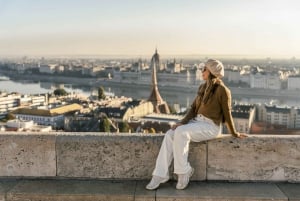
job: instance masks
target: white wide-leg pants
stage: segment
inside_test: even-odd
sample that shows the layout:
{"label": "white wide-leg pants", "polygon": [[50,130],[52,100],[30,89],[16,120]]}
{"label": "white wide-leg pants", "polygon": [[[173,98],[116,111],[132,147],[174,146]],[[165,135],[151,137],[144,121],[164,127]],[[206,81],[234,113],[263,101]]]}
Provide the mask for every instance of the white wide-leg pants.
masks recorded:
{"label": "white wide-leg pants", "polygon": [[199,115],[187,124],[179,126],[174,130],[171,129],[167,131],[165,135],[156,161],[156,165],[152,175],[157,176],[164,178],[169,178],[169,166],[174,158],[174,173],[179,174],[184,174],[190,171],[191,167],[188,161],[189,144],[191,140],[192,141],[197,142],[204,141],[215,138],[221,133],[221,126],[216,125],[213,121],[201,115]]}

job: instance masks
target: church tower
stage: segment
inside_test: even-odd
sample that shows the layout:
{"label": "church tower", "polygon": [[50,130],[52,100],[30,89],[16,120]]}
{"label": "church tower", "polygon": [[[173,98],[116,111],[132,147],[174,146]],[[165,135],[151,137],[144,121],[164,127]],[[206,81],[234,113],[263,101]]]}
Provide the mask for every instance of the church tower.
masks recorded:
{"label": "church tower", "polygon": [[169,114],[170,112],[169,108],[167,104],[162,98],[159,92],[157,84],[157,68],[159,69],[161,64],[159,54],[158,55],[157,50],[156,48],[155,54],[152,56],[150,68],[152,69],[152,85],[150,97],[149,96],[148,101],[152,102],[152,103],[154,107],[154,112],[157,113],[162,113]]}

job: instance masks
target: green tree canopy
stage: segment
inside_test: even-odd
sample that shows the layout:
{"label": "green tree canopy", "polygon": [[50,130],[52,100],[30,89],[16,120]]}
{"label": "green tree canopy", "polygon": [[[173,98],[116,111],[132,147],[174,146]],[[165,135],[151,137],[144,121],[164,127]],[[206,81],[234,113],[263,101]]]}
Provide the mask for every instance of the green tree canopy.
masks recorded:
{"label": "green tree canopy", "polygon": [[129,122],[121,122],[117,125],[119,125],[119,131],[122,132],[129,132],[130,127],[128,123]]}
{"label": "green tree canopy", "polygon": [[100,132],[110,132],[110,123],[107,117],[104,117],[104,118],[100,120],[100,122],[99,126]]}
{"label": "green tree canopy", "polygon": [[64,89],[58,88],[60,89],[55,89],[54,91],[54,95],[57,96],[64,96],[68,94]]}
{"label": "green tree canopy", "polygon": [[152,134],[156,133],[156,131],[152,126],[149,131],[149,133],[154,133]]}
{"label": "green tree canopy", "polygon": [[98,88],[98,100],[101,100],[105,99],[106,95],[105,97],[104,90],[104,89],[102,86]]}
{"label": "green tree canopy", "polygon": [[12,113],[9,113],[5,116],[6,117],[0,120],[2,122],[7,122],[7,121],[15,119],[15,117]]}

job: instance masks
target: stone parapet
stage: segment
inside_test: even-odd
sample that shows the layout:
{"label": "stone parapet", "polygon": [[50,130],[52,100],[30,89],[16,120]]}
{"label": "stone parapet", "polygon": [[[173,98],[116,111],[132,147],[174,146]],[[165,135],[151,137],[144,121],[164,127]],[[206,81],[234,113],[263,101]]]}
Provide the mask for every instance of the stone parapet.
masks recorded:
{"label": "stone parapet", "polygon": [[100,135],[87,135],[79,135],[57,136],[56,146],[57,160],[57,176],[64,177],[102,178],[105,179],[111,178],[127,179],[125,178],[138,179],[149,178],[154,167],[154,162],[158,152],[163,136],[119,135],[106,134]]}
{"label": "stone parapet", "polygon": [[[153,134],[116,134],[94,133],[67,133],[50,133],[46,134],[38,133],[0,133],[0,177],[34,177],[82,179],[82,178],[93,179],[109,179],[140,180],[152,178],[151,176],[163,137],[163,135]],[[190,147],[189,160],[195,169],[192,179],[200,181],[207,180],[248,181],[281,181],[300,182],[300,136],[269,136],[254,135],[244,139],[238,139],[227,136],[222,139],[217,139],[206,142],[196,143],[191,143]]]}
{"label": "stone parapet", "polygon": [[56,152],[55,148],[56,140],[56,135],[30,134],[25,133],[19,134],[10,134],[0,133],[0,176],[25,177],[52,177],[56,176]]}
{"label": "stone parapet", "polygon": [[230,138],[213,140],[208,143],[207,178],[209,180],[247,181],[281,181],[300,182],[300,136],[287,136],[281,135],[272,136],[266,135],[264,136],[252,136],[246,139],[238,139]]}

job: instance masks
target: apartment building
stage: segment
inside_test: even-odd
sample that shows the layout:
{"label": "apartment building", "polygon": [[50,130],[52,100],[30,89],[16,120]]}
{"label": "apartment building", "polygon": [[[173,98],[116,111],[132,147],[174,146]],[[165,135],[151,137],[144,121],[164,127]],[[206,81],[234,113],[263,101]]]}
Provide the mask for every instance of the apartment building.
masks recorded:
{"label": "apartment building", "polygon": [[73,113],[81,110],[82,106],[81,106],[77,104],[69,104],[71,105],[66,105],[54,108],[48,109],[42,109],[24,108],[20,108],[12,112],[16,117],[18,119],[28,121],[32,121],[40,125],[49,125],[53,128],[59,129],[63,128],[64,124],[64,117],[69,113]]}
{"label": "apartment building", "polygon": [[281,76],[277,73],[271,73],[261,72],[257,72],[255,73],[251,73],[250,76],[250,87],[252,88],[256,88],[273,89],[281,89],[281,81],[282,83]]}
{"label": "apartment building", "polygon": [[299,91],[300,87],[300,75],[295,75],[293,76],[289,76],[287,80],[287,88],[290,90],[294,90],[298,89]]}
{"label": "apartment building", "polygon": [[254,122],[256,113],[256,109],[254,105],[234,105],[232,108],[232,114],[236,130],[239,132],[245,133],[249,133],[253,122]]}
{"label": "apartment building", "polygon": [[53,74],[55,72],[56,68],[56,64],[50,64],[48,65],[41,65],[39,71],[40,73],[44,73]]}
{"label": "apartment building", "polygon": [[284,107],[274,106],[262,105],[257,107],[259,115],[258,116],[258,121],[265,122],[272,125],[280,125],[285,127],[289,129],[296,129],[300,128],[300,109],[291,107]]}
{"label": "apartment building", "polygon": [[20,94],[16,94],[12,93],[12,94],[3,93],[1,94],[0,95],[0,119],[2,116],[2,118],[11,111],[15,110],[16,109],[20,106],[20,100],[21,96]]}
{"label": "apartment building", "polygon": [[235,83],[239,83],[241,79],[241,75],[239,70],[237,69],[225,69],[224,78],[226,80],[229,82]]}

